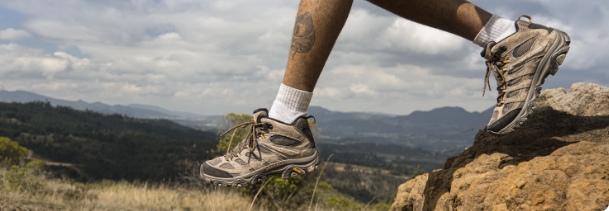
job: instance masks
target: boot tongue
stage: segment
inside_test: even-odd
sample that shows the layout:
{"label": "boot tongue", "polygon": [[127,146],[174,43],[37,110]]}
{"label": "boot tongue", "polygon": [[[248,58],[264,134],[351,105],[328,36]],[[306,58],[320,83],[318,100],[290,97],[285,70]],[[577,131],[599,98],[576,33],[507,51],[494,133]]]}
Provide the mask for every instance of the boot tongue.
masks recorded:
{"label": "boot tongue", "polygon": [[256,122],[260,122],[260,119],[264,117],[268,117],[268,110],[265,108],[259,108],[261,109],[257,109],[253,112],[253,114],[254,112],[253,117],[256,121]]}

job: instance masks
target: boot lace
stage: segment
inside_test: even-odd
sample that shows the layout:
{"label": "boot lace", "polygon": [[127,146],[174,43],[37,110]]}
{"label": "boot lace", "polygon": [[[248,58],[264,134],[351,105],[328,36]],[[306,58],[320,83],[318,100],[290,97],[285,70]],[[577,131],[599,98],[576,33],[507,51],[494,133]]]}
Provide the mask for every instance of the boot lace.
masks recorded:
{"label": "boot lace", "polygon": [[[265,123],[258,123],[253,119],[250,120],[238,125],[234,126],[223,133],[219,136],[223,136],[232,131],[233,131],[229,144],[227,151],[224,157],[226,161],[230,161],[240,153],[243,149],[247,148],[252,153],[258,146],[258,138],[265,135],[265,130],[271,129],[272,125]],[[245,139],[239,143],[235,149],[231,150],[232,141],[236,132],[238,128],[245,128],[249,126],[251,126],[249,129]]]}
{"label": "boot lace", "polygon": [[483,93],[483,97],[484,95],[488,84],[489,91],[491,90],[490,81],[490,73],[492,72],[497,82],[498,88],[497,86],[498,93],[497,102],[496,106],[498,107],[504,105],[504,97],[506,93],[507,85],[507,81],[505,75],[507,72],[507,67],[505,67],[506,64],[511,62],[508,55],[501,57],[501,54],[507,50],[504,45],[496,52],[491,54],[491,58],[486,61],[487,70],[485,75]]}

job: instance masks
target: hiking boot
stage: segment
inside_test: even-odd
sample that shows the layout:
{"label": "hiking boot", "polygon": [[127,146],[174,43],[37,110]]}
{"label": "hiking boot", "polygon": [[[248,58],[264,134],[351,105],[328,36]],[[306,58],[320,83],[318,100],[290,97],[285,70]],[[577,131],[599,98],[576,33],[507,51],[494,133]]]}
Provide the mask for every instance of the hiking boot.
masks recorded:
{"label": "hiking boot", "polygon": [[[504,134],[512,131],[524,122],[532,111],[537,97],[547,76],[556,74],[558,66],[562,64],[569,49],[570,39],[565,32],[533,23],[530,16],[524,15],[515,22],[516,32],[508,37],[498,42],[489,42],[480,55],[487,59],[487,70],[485,78],[484,91],[488,83],[490,90],[489,76],[492,71],[497,81],[498,91],[497,103],[490,121],[484,130],[494,134]],[[521,19],[525,16],[529,21]]]}
{"label": "hiking boot", "polygon": [[302,117],[298,118],[290,125],[268,117],[268,111],[265,109],[259,109],[254,112],[253,119],[247,122],[229,129],[225,134],[235,129],[240,128],[249,127],[249,131],[245,139],[240,142],[234,149],[223,156],[207,161],[201,165],[200,173],[203,179],[216,185],[221,186],[244,186],[250,183],[255,183],[264,180],[267,176],[272,175],[280,174],[285,178],[301,175],[313,171],[317,166],[319,162],[318,151],[315,145],[312,133],[309,127],[308,118]]}

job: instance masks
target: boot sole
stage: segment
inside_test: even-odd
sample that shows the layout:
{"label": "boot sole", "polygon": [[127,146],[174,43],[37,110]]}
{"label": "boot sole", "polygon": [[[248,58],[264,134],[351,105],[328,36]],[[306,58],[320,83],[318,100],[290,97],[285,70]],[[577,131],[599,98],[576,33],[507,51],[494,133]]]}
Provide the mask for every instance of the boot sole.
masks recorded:
{"label": "boot sole", "polygon": [[523,108],[514,120],[509,124],[498,132],[488,131],[490,133],[498,135],[502,135],[513,131],[525,122],[527,118],[533,111],[537,98],[541,92],[542,86],[546,78],[550,75],[554,75],[558,72],[558,67],[562,64],[569,50],[570,38],[565,32],[554,29],[559,34],[558,38],[554,42],[551,48],[542,59],[537,68],[533,79]]}
{"label": "boot sole", "polygon": [[215,186],[225,186],[240,187],[261,182],[274,175],[280,175],[284,178],[295,177],[309,173],[316,170],[320,161],[318,153],[317,151],[313,156],[302,158],[285,160],[273,163],[245,175],[229,178],[224,178],[216,177],[204,174],[201,166],[200,176],[206,181],[213,184]]}

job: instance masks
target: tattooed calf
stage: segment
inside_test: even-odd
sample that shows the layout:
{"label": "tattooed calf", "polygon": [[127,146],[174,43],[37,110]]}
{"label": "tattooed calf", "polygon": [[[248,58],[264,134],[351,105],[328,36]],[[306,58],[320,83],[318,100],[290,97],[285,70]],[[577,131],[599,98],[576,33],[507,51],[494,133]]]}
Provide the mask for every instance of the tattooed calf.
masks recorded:
{"label": "tattooed calf", "polygon": [[293,36],[292,40],[291,49],[295,51],[295,52],[304,53],[308,52],[312,47],[315,41],[315,30],[314,30],[312,17],[310,13],[306,12],[306,13],[302,14],[297,17],[293,32]]}

